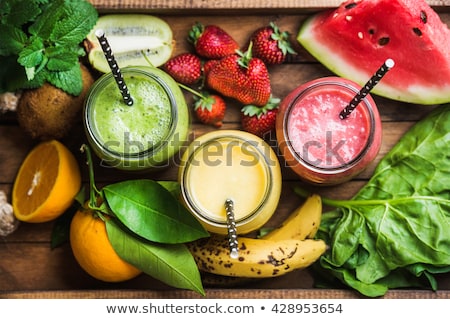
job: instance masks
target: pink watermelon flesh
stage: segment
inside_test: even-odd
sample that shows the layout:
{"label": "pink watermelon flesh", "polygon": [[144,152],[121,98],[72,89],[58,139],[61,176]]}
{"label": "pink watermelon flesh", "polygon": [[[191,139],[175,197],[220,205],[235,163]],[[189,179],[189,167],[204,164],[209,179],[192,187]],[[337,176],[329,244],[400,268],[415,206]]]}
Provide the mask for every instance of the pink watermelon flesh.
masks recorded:
{"label": "pink watermelon flesh", "polygon": [[354,0],[344,2],[339,8],[319,13],[309,18],[301,27],[297,37],[298,42],[324,65],[336,74],[364,85],[388,57],[394,59],[395,65],[374,88],[372,93],[392,99],[417,104],[438,104],[450,102],[450,31],[437,14],[424,0]]}

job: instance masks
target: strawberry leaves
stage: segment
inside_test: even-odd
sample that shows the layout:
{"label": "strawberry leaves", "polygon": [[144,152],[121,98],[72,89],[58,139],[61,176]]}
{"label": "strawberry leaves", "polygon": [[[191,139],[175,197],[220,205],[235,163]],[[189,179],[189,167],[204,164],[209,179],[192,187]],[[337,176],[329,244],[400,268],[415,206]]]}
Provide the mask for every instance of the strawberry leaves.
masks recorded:
{"label": "strawberry leaves", "polygon": [[259,58],[269,65],[280,64],[284,61],[287,54],[296,54],[289,41],[290,32],[285,31],[281,32],[279,28],[273,21],[268,26],[257,29],[251,36],[251,40],[254,44],[252,51],[253,55]]}
{"label": "strawberry leaves", "polygon": [[202,97],[194,96],[195,101],[194,108],[197,117],[202,123],[207,124],[214,126],[218,128],[222,126],[225,115],[226,108],[226,104],[223,98],[215,94],[211,94],[204,92]]}
{"label": "strawberry leaves", "polygon": [[244,106],[241,110],[241,120],[242,128],[246,131],[255,135],[262,137],[271,131],[275,128],[276,116],[277,116],[280,99],[278,98],[271,97],[266,105],[262,107],[260,107],[253,105],[248,105]]}

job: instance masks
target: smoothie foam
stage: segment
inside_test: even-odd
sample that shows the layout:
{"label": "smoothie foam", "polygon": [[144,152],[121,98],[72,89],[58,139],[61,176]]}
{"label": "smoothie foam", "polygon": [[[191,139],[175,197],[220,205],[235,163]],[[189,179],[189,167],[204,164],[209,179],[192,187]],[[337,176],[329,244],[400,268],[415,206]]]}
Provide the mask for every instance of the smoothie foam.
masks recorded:
{"label": "smoothie foam", "polygon": [[161,86],[161,85],[146,77],[126,74],[124,78],[135,103],[131,106],[126,105],[121,99],[121,95],[114,82],[109,83],[96,97],[98,105],[93,112],[93,118],[94,128],[99,138],[110,151],[121,153],[138,153],[146,150],[163,141],[170,129],[172,119],[170,102],[169,98]]}

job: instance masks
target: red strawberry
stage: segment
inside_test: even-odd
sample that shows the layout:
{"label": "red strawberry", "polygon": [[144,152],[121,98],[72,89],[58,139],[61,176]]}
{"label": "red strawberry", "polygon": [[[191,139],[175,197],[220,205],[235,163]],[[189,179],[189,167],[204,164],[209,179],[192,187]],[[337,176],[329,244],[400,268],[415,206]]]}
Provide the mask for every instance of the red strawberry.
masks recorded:
{"label": "red strawberry", "polygon": [[191,53],[182,53],[172,58],[164,64],[163,69],[170,75],[178,82],[189,85],[195,83],[200,79],[201,73],[201,61],[199,57]]}
{"label": "red strawberry", "polygon": [[209,72],[213,67],[213,66],[219,62],[219,60],[208,60],[204,62],[203,67],[203,74],[205,78],[208,76]]}
{"label": "red strawberry", "polygon": [[225,96],[233,98],[246,105],[251,104],[258,106],[264,106],[269,100],[271,93],[271,88],[268,70],[262,60],[251,57],[251,43],[248,50],[245,54],[240,52],[226,57],[220,60],[209,68],[206,78],[206,84],[213,89]]}
{"label": "red strawberry", "polygon": [[289,34],[287,31],[281,32],[275,23],[271,22],[269,26],[263,27],[256,30],[252,35],[250,39],[253,44],[252,52],[254,56],[259,58],[267,64],[281,64],[285,59],[287,53],[296,54],[289,41]]}
{"label": "red strawberry", "polygon": [[261,137],[273,130],[275,128],[276,116],[278,112],[278,108],[280,99],[275,98],[271,98],[265,106],[261,107],[250,105],[244,106],[241,111],[241,120],[242,128],[246,131]]}
{"label": "red strawberry", "polygon": [[193,43],[196,51],[200,56],[211,59],[219,59],[235,53],[235,51],[239,49],[238,43],[225,31],[221,28],[215,25],[209,25],[205,26],[198,22],[192,27],[189,33],[188,40]]}
{"label": "red strawberry", "polygon": [[226,104],[222,97],[214,94],[210,94],[204,93],[203,97],[197,98],[196,96],[196,102],[194,105],[194,109],[197,117],[202,123],[215,126],[216,127],[221,127],[223,123],[222,122],[224,118],[226,109]]}

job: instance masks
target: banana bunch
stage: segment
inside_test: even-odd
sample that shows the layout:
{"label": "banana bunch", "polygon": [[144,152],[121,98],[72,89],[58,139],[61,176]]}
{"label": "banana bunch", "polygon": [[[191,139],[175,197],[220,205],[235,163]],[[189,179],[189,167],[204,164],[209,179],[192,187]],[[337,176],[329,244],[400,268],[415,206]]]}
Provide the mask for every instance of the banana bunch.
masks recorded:
{"label": "banana bunch", "polygon": [[238,237],[239,249],[239,256],[235,259],[230,256],[229,242],[227,237],[216,235],[189,243],[188,246],[200,270],[206,272],[218,275],[234,277],[255,278],[275,277],[283,275],[294,270],[306,268],[316,261],[326,251],[326,243],[322,240],[313,239],[319,227],[322,213],[322,204],[320,196],[313,194],[305,202],[291,213],[288,217],[279,227],[260,238]]}

